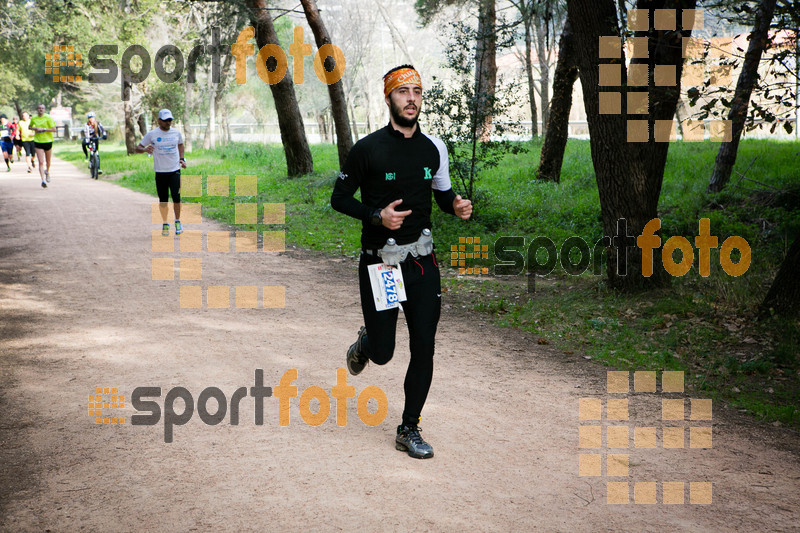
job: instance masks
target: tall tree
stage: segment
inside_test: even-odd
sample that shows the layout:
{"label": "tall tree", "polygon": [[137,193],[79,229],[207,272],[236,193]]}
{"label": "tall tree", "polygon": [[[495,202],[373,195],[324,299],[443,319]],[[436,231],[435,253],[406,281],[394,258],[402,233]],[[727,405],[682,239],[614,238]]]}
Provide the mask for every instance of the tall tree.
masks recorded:
{"label": "tall tree", "polygon": [[[618,237],[607,250],[607,273],[610,285],[621,290],[633,290],[665,285],[669,281],[666,273],[661,267],[661,247],[655,248],[652,255],[653,273],[644,277],[643,263],[642,250],[634,245],[633,236],[642,234],[644,226],[658,215],[657,209],[669,144],[668,139],[680,91],[680,81],[683,65],[682,38],[691,36],[691,28],[674,31],[653,30],[651,15],[649,29],[634,32],[639,44],[647,43],[647,54],[635,53],[631,63],[631,73],[623,84],[626,63],[624,49],[604,46],[603,60],[600,55],[600,38],[605,36],[604,45],[620,39],[616,5],[613,0],[567,0],[568,14],[578,52],[578,65],[589,129],[591,154],[600,198],[604,235]],[[629,117],[620,113],[600,113],[600,101],[622,103],[632,93],[634,101],[642,101],[640,96],[627,88],[641,75],[646,84],[649,114],[636,114],[639,109],[624,108]],[[636,7],[643,10],[677,8],[677,23],[681,24],[684,9],[694,9],[697,0],[639,0]],[[673,85],[655,85],[652,74],[656,64],[674,74]],[[618,231],[620,219],[625,219],[626,235]],[[605,91],[599,91],[601,81]]]}
{"label": "tall tree", "polygon": [[476,69],[475,74],[478,115],[484,117],[482,123],[478,125],[480,138],[484,141],[488,140],[491,133],[493,117],[491,113],[492,101],[494,99],[497,74],[496,53],[497,48],[496,19],[496,13],[495,0],[479,0],[479,6],[477,44],[475,54]]}
{"label": "tall tree", "polygon": [[560,40],[558,58],[554,79],[553,90],[553,96],[550,108],[550,119],[542,149],[540,163],[537,172],[537,178],[541,180],[559,182],[563,159],[569,131],[569,117],[571,109],[573,87],[578,75],[576,52],[571,27],[568,21],[564,27]]}
{"label": "tall tree", "polygon": [[731,141],[721,143],[715,163],[715,167],[708,188],[709,192],[720,192],[730,178],[736,159],[740,139],[744,126],[751,95],[758,76],[758,67],[763,53],[769,41],[768,34],[771,22],[776,5],[776,0],[761,0],[756,15],[755,26],[749,37],[749,43],[729,113],[728,118],[732,123],[732,136]]}
{"label": "tall tree", "polygon": [[523,60],[525,67],[528,86],[528,92],[529,104],[531,115],[531,134],[532,138],[538,137],[538,115],[535,96],[536,92],[534,82],[532,54],[532,42],[534,15],[535,11],[534,6],[535,0],[511,0],[513,4],[519,12],[521,21],[524,29],[524,45]]}
{"label": "tall tree", "polygon": [[[124,119],[125,131],[125,142],[127,155],[131,155],[135,154],[136,142],[136,119],[134,118],[133,107],[129,98],[123,100]],[[121,72],[122,79],[123,93],[130,94],[132,87],[129,73]]]}
{"label": "tall tree", "polygon": [[[288,69],[282,79],[270,87],[275,102],[282,142],[284,149],[289,177],[297,176],[313,172],[313,162],[295,92],[292,76]],[[267,8],[266,0],[248,0],[251,21],[255,29],[256,42],[259,49],[269,44],[279,46],[279,42],[272,19]],[[262,61],[256,57],[257,62]]]}
{"label": "tall tree", "polygon": [[[347,104],[342,79],[338,79],[335,83],[327,83],[328,91],[337,139],[338,154],[340,166],[343,166],[353,142],[352,136],[348,121]],[[300,0],[309,24],[313,32],[318,49],[331,46],[331,39],[321,17],[315,0]],[[335,69],[344,71],[344,65],[335,64]],[[339,60],[344,62],[343,55]],[[326,75],[335,74],[332,72]]]}

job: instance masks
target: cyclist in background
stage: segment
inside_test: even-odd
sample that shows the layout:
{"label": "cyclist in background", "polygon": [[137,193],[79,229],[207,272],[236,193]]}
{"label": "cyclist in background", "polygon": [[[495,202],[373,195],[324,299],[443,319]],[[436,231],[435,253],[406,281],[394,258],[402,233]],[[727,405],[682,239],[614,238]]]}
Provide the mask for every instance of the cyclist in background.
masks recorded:
{"label": "cyclist in background", "polygon": [[[83,129],[82,149],[85,155],[85,159],[88,159],[89,154],[87,148],[88,144],[94,144],[94,150],[98,151],[100,138],[106,138],[105,128],[97,120],[94,112],[89,112],[87,115],[87,122]],[[102,173],[102,170],[98,169],[98,173]]]}

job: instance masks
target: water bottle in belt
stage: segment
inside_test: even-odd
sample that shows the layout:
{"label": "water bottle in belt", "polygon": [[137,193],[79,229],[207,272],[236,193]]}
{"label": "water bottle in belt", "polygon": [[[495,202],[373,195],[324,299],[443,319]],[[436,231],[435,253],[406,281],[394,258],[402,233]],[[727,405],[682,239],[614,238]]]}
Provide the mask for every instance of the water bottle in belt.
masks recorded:
{"label": "water bottle in belt", "polygon": [[381,258],[385,264],[397,266],[402,261],[400,247],[396,243],[395,238],[389,238],[381,251]]}
{"label": "water bottle in belt", "polygon": [[433,244],[432,237],[430,229],[424,228],[420,237],[417,242],[417,254],[420,256],[430,255],[433,250]]}

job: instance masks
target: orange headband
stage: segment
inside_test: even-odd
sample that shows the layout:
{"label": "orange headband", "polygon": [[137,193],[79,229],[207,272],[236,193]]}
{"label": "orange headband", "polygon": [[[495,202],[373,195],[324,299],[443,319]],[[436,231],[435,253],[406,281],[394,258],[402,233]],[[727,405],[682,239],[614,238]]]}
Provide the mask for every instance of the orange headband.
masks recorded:
{"label": "orange headband", "polygon": [[410,84],[422,87],[420,74],[414,69],[410,68],[404,68],[392,72],[384,77],[384,95],[387,96],[395,89],[403,85]]}

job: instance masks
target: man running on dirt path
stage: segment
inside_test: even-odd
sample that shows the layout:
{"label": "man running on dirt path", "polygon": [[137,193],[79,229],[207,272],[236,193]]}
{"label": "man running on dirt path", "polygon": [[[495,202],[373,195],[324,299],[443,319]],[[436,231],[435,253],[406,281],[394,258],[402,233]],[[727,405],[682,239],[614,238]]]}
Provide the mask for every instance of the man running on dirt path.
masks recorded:
{"label": "man running on dirt path", "polygon": [[[391,69],[384,77],[384,97],[390,112],[390,124],[355,143],[334,187],[330,203],[334,209],[362,221],[362,251],[359,264],[359,285],[365,326],[359,330],[357,340],[347,351],[347,365],[351,374],[358,375],[370,360],[379,365],[387,364],[393,356],[398,308],[394,307],[379,311],[373,293],[369,266],[384,264],[399,265],[407,299],[401,303],[409,329],[411,358],[404,382],[405,402],[401,425],[397,427],[396,448],[416,458],[433,458],[433,448],[420,437],[418,423],[432,380],[435,336],[441,309],[440,274],[430,240],[431,190],[441,210],[467,220],[471,215],[473,204],[452,191],[449,175],[448,152],[442,141],[421,132],[417,122],[422,104],[422,87],[420,75],[410,64]],[[357,201],[353,195],[360,186],[362,202]]]}
{"label": "man running on dirt path", "polygon": [[136,152],[152,154],[157,192],[159,197],[159,207],[162,220],[162,235],[169,236],[169,225],[167,221],[169,196],[172,196],[175,219],[175,234],[179,236],[182,232],[182,225],[180,219],[181,206],[180,193],[180,170],[186,168],[183,139],[179,130],[171,128],[173,116],[169,109],[161,109],[158,114],[158,123],[159,127],[147,133],[136,148]]}
{"label": "man running on dirt path", "polygon": [[46,188],[51,179],[49,172],[51,164],[51,159],[53,140],[53,133],[57,133],[56,123],[51,116],[45,113],[45,107],[42,103],[37,106],[37,116],[31,118],[29,128],[35,133],[34,138],[34,144],[39,165],[39,170],[42,188]]}

